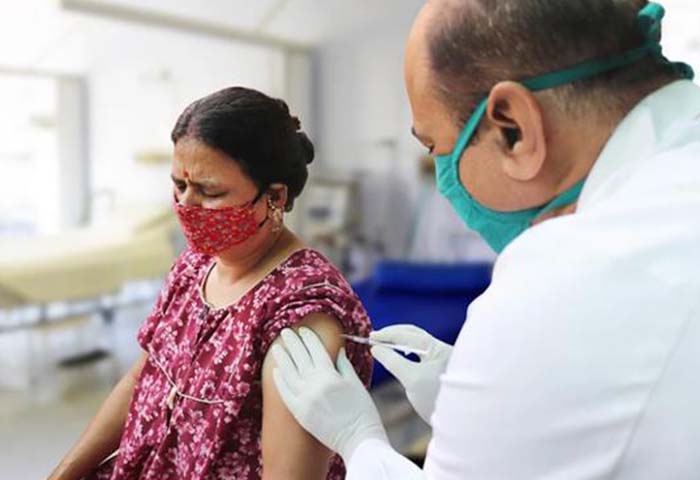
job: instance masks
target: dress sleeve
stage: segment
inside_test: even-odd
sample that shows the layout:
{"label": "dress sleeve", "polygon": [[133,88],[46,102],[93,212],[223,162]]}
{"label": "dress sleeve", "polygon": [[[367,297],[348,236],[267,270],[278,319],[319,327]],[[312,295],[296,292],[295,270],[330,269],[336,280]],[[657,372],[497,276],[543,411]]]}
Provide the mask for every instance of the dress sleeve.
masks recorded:
{"label": "dress sleeve", "polygon": [[[297,325],[310,315],[322,313],[333,317],[338,320],[344,333],[359,336],[368,336],[371,329],[370,322],[366,312],[359,299],[349,287],[340,282],[336,282],[326,279],[319,281],[308,279],[298,286],[290,293],[279,296],[270,302],[266,319],[262,324],[260,354],[264,357],[272,344],[283,329]],[[347,354],[359,377],[367,386],[370,382],[373,368],[373,360],[367,347],[353,342],[347,342],[346,347]]]}
{"label": "dress sleeve", "polygon": [[139,329],[137,335],[137,341],[144,351],[148,351],[154,333],[161,319],[164,305],[169,302],[170,293],[169,282],[166,282],[162,288],[151,311]]}
{"label": "dress sleeve", "polygon": [[326,281],[315,283],[308,283],[291,293],[275,299],[269,309],[270,313],[267,319],[263,324],[262,335],[262,350],[264,354],[283,329],[296,325],[312,314],[324,313],[337,319],[345,333],[365,336],[369,334],[369,323],[364,310],[358,298],[351,291]]}

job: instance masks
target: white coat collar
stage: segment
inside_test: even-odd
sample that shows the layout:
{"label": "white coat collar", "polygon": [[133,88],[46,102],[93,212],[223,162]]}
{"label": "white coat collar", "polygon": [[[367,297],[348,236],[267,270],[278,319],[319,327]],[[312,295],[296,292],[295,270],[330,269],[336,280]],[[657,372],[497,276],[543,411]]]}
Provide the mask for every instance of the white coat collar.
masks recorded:
{"label": "white coat collar", "polygon": [[687,123],[700,116],[700,88],[690,81],[682,80],[672,83],[652,93],[638,104],[623,120],[612,135],[595,164],[586,182],[578,203],[578,209],[583,210],[589,205],[606,196],[608,192],[616,190],[617,185],[624,182],[626,175],[615,178],[616,172],[635,166],[632,162],[638,162],[653,155],[664,141],[680,126]]}

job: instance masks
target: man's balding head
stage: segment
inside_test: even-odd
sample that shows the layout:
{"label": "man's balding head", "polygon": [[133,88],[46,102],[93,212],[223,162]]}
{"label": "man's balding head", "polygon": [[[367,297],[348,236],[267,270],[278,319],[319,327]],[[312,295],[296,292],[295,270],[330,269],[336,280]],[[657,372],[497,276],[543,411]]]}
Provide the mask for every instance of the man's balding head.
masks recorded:
{"label": "man's balding head", "polygon": [[[645,41],[637,24],[637,13],[649,2],[642,0],[428,0],[424,9],[423,40],[435,87],[458,119],[466,120],[479,98],[487,93],[498,81],[523,79],[562,69],[587,60],[608,57],[641,46]],[[580,110],[582,96],[605,109],[628,109],[636,100],[635,92],[652,78],[671,75],[658,60],[650,58],[637,64],[594,78],[556,89],[556,94],[570,114]]]}

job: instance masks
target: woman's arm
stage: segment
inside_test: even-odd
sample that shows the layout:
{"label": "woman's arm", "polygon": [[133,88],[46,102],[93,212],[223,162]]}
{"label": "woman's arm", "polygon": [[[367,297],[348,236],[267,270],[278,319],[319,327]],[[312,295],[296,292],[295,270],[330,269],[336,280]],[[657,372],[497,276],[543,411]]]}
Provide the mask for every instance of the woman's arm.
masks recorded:
{"label": "woman's arm", "polygon": [[118,383],[105,401],[76,444],[66,455],[48,478],[48,480],[78,480],[96,468],[102,460],[118,448],[120,439],[126,419],[130,402],[137,379],[148,356],[144,353]]}
{"label": "woman's arm", "polygon": [[[274,360],[268,350],[263,366],[262,382],[263,388],[263,419],[262,436],[263,480],[325,480],[332,452],[326,448],[300,426],[287,409],[280,397],[273,381]],[[342,331],[340,324],[335,318],[324,314],[314,314],[306,318],[297,327],[305,326],[312,329],[323,342],[332,358],[336,358],[339,349],[343,346]],[[274,343],[281,342],[280,337]]]}

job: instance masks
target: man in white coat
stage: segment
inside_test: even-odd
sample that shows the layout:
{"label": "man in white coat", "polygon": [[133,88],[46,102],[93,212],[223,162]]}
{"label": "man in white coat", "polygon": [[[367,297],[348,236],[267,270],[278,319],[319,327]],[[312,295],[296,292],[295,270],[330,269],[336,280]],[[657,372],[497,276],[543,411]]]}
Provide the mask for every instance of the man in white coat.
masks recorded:
{"label": "man in white coat", "polygon": [[418,413],[434,427],[423,471],[391,449],[373,403],[341,351],[335,364],[311,330],[283,331],[284,346],[274,346],[277,389],[300,424],[346,460],[349,479],[700,479],[700,136],[700,92],[687,65],[671,63],[660,53],[661,6],[638,0],[429,0],[416,20],[406,49],[405,76],[414,118],[414,132],[436,158],[438,185],[459,215],[499,252],[491,287],[469,307],[466,323],[453,348],[415,328],[398,326],[374,333],[371,338],[429,350],[416,363],[385,347],[374,347],[371,353],[401,381]]}

